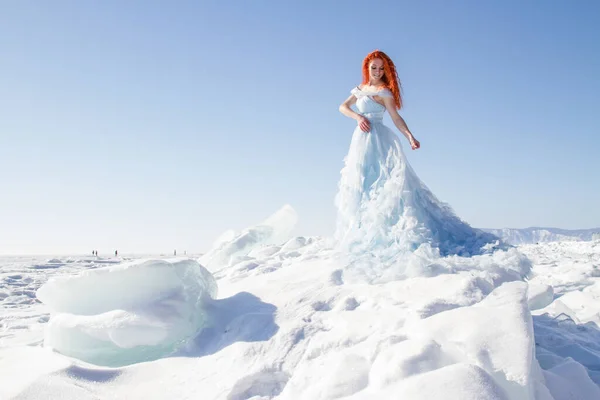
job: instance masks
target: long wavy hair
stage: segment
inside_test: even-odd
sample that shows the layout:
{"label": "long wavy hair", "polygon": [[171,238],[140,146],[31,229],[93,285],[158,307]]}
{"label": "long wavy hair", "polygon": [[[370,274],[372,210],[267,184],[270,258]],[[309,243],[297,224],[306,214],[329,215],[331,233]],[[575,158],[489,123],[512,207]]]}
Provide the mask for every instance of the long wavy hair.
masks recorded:
{"label": "long wavy hair", "polygon": [[401,109],[402,105],[401,87],[401,83],[398,77],[395,65],[388,55],[381,51],[375,50],[367,55],[363,61],[362,69],[363,79],[362,83],[368,85],[370,80],[369,75],[369,66],[372,60],[379,58],[383,61],[384,69],[384,76],[381,78],[384,83],[383,86],[390,90],[393,96],[395,103],[397,109]]}

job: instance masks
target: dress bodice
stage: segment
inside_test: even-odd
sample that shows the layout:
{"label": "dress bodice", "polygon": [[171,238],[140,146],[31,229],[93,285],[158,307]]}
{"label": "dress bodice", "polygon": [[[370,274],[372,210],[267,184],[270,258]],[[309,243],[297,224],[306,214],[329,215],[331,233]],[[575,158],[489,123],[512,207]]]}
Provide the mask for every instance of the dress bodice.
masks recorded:
{"label": "dress bodice", "polygon": [[392,94],[390,90],[386,88],[378,91],[369,91],[363,90],[356,86],[351,92],[357,99],[356,106],[361,115],[363,115],[372,122],[381,122],[386,109],[385,107],[373,99],[373,96],[388,97],[392,97]]}

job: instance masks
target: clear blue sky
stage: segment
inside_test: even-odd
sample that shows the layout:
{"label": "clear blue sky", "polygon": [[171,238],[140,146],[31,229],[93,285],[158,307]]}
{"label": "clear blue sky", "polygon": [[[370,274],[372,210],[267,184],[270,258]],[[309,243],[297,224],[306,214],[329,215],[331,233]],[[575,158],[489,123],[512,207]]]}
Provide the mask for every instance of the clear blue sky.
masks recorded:
{"label": "clear blue sky", "polygon": [[407,156],[422,180],[466,221],[477,227],[513,227],[546,226],[584,228],[600,226],[600,3],[592,0],[568,1],[294,1],[70,1],[4,1],[0,6],[0,254],[105,252],[138,252],[204,251],[226,228],[240,229],[260,221],[287,202],[300,213],[297,235],[331,234],[335,219],[334,199],[339,173],[355,124],[336,110],[360,79],[360,64],[366,53],[379,48],[395,59],[404,88],[405,106],[402,114],[423,148]]}

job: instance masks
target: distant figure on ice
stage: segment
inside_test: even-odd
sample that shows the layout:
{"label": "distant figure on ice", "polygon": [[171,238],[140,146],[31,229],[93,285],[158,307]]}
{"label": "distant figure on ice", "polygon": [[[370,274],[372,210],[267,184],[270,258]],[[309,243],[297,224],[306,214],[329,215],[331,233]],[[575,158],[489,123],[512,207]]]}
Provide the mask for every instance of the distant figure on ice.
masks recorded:
{"label": "distant figure on ice", "polygon": [[176,250],[174,250],[174,256],[176,256]]}
{"label": "distant figure on ice", "polygon": [[115,250],[115,257],[118,256],[118,252],[119,251]]}
{"label": "distant figure on ice", "polygon": [[[335,236],[341,246],[352,252],[364,254],[377,249],[389,259],[393,259],[398,252],[412,252],[424,243],[438,249],[442,255],[454,254],[471,255],[480,253],[481,247],[487,243],[497,241],[496,237],[473,228],[456,216],[449,206],[439,201],[418,177],[409,164],[403,152],[399,138],[382,121],[387,109],[395,126],[405,137],[413,150],[420,149],[420,144],[397,111],[402,108],[401,85],[394,63],[384,52],[376,50],[367,55],[362,64],[362,83],[350,91],[351,95],[338,107],[341,113],[358,121],[341,174],[336,202],[338,210],[338,219]],[[358,112],[352,110],[354,105]]]}

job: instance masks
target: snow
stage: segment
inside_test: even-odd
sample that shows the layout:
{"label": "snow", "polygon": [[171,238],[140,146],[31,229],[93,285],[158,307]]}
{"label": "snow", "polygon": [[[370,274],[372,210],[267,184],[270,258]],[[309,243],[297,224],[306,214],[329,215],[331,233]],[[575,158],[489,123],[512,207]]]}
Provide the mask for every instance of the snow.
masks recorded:
{"label": "snow", "polygon": [[[151,305],[159,288],[175,287],[185,293],[185,286],[177,286],[174,270],[176,264],[203,271],[194,260],[124,260],[117,264],[95,263],[90,259],[59,257],[66,265],[58,269],[33,269],[45,260],[2,258],[0,291],[7,295],[2,300],[2,332],[0,354],[0,398],[147,398],[151,399],[194,398],[201,392],[206,399],[327,399],[414,398],[443,399],[600,399],[598,366],[600,362],[600,329],[598,323],[600,283],[600,242],[569,242],[529,245],[498,252],[490,268],[460,270],[375,283],[364,280],[347,281],[349,274],[340,263],[342,258],[324,238],[295,237],[278,245],[257,245],[244,256],[213,273],[219,288],[219,297],[205,299],[200,315],[206,318],[204,327],[196,327],[177,349],[163,354],[157,359],[112,369],[64,355],[64,350],[40,346],[55,316],[71,313],[86,327],[87,320],[134,304]],[[45,282],[50,304],[13,301],[23,291],[35,293]],[[152,327],[144,325],[120,351],[131,351],[139,341],[148,340]],[[526,280],[519,278],[522,253],[530,259],[533,267]],[[89,304],[70,300],[89,290]],[[458,264],[459,256],[436,261]],[[119,302],[117,293],[128,294]],[[135,278],[134,288],[126,283]]]}
{"label": "snow", "polygon": [[530,284],[528,292],[528,299],[529,309],[533,311],[536,310],[541,309],[551,304],[554,298],[554,291],[552,286],[541,284]]}

